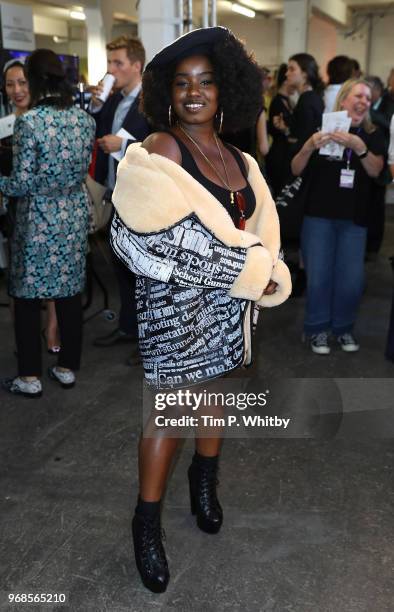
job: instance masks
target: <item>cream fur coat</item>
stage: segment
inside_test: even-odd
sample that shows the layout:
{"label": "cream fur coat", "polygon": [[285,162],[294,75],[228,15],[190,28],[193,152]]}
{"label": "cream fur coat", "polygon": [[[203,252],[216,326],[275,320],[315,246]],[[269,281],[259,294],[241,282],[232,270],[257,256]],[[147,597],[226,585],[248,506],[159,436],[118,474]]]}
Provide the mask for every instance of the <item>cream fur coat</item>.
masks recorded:
{"label": "cream fur coat", "polygon": [[[249,166],[248,180],[255,194],[256,206],[254,213],[247,221],[245,232],[237,229],[221,203],[178,164],[158,154],[150,154],[137,143],[129,146],[125,157],[119,164],[113,200],[117,212],[111,230],[111,242],[116,254],[138,275],[137,292],[140,344],[147,380],[158,387],[180,386],[195,380],[187,375],[192,370],[196,373],[198,382],[224,373],[248,361],[245,331],[245,323],[250,301],[262,306],[275,306],[286,300],[292,291],[289,270],[279,257],[280,235],[276,208],[256,161],[245,153]],[[271,278],[279,285],[272,296],[262,294]],[[216,365],[212,370],[212,359]]]}

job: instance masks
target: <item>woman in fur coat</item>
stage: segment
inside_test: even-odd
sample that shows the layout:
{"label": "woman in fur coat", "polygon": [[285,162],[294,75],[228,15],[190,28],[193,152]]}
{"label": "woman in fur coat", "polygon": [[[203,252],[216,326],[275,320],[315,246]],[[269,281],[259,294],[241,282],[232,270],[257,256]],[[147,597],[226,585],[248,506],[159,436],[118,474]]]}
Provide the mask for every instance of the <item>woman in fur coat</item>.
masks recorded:
{"label": "woman in fur coat", "polygon": [[[193,385],[203,390],[210,381],[224,376],[250,361],[251,304],[273,306],[284,301],[291,292],[289,271],[279,256],[280,245],[279,226],[275,206],[255,159],[220,140],[220,131],[237,131],[255,123],[261,103],[261,79],[257,65],[230,31],[222,26],[191,31],[160,51],[147,66],[143,78],[143,111],[157,130],[141,144],[132,144],[120,164],[113,199],[116,211],[111,230],[111,244],[116,253],[137,276],[136,298],[139,324],[139,339],[146,381],[159,398],[169,398],[169,393]],[[165,592],[170,576],[161,537],[160,503],[179,438],[164,429],[154,434],[145,432],[140,441],[140,491],[133,523],[133,539],[137,566],[146,587],[155,592]],[[198,425],[196,435],[196,451],[188,473],[192,513],[196,514],[198,527],[207,533],[218,533],[224,516],[216,494],[217,466],[221,443],[220,434],[203,435]]]}

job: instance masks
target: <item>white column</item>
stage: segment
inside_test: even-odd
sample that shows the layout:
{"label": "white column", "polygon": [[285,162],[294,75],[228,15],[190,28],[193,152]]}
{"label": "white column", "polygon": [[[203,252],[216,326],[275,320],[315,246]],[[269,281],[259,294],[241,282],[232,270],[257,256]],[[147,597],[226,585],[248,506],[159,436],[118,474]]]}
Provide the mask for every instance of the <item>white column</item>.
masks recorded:
{"label": "white column", "polygon": [[307,52],[308,34],[309,10],[309,0],[284,0],[284,16],[283,39],[283,61],[287,62],[288,58],[296,53]]}
{"label": "white column", "polygon": [[217,1],[215,0],[211,0],[211,14],[210,19],[211,17],[211,21],[210,25],[213,26],[217,26]]}
{"label": "white column", "polygon": [[87,40],[88,56],[88,82],[91,84],[96,84],[103,76],[106,72],[107,67],[106,44],[105,34],[101,10],[98,8],[89,8],[85,7],[84,11],[86,15]]}
{"label": "white column", "polygon": [[205,28],[209,26],[209,0],[203,0],[202,11],[203,11],[202,18],[202,27]]}
{"label": "white column", "polygon": [[170,43],[179,36],[180,28],[180,21],[178,12],[180,3],[176,0],[140,0],[138,20],[138,33],[146,50],[147,62],[164,46]]}

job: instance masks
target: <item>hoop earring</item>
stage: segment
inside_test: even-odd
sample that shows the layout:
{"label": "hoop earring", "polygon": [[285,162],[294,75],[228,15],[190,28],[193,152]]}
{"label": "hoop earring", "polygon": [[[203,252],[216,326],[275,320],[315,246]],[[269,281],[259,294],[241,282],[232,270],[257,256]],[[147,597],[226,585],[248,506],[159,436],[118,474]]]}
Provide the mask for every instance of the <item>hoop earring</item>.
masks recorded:
{"label": "hoop earring", "polygon": [[169,127],[172,127],[172,107],[170,103],[168,110],[168,121]]}
{"label": "hoop earring", "polygon": [[218,132],[219,134],[222,133],[223,121],[223,109],[221,108],[220,114],[219,125]]}

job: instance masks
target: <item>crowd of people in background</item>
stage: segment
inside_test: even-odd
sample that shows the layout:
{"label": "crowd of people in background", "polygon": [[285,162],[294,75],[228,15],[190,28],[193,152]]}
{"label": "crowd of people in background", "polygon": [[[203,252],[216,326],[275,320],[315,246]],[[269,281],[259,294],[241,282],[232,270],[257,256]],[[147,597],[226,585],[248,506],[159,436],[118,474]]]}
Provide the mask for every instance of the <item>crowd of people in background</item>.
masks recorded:
{"label": "crowd of people in background", "polygon": [[[291,163],[291,175],[301,175],[303,182],[301,193],[295,198],[302,210],[298,239],[294,241],[294,222],[288,237],[286,223],[282,223],[282,238],[300,246],[299,260],[293,284],[293,295],[301,295],[306,287],[305,336],[314,352],[320,354],[330,354],[330,337],[335,336],[344,351],[351,352],[360,349],[353,332],[357,311],[364,287],[364,266],[365,252],[377,253],[381,246],[384,232],[386,187],[393,180],[387,161],[390,123],[393,115],[394,87],[393,70],[389,75],[386,88],[377,76],[362,76],[358,62],[342,55],[332,58],[327,65],[328,84],[323,88],[314,58],[307,54],[297,54],[278,70],[278,94],[273,100],[274,105],[280,104],[279,112],[271,107],[269,126],[274,142],[267,160],[268,180],[272,182],[276,199],[289,180],[289,173],[284,164]],[[319,132],[323,112],[327,113],[345,109],[352,120],[350,133],[324,136]],[[319,149],[329,139],[344,145],[344,156],[339,160],[317,154]],[[276,174],[271,158],[279,147],[277,168],[281,163],[281,174]],[[295,88],[299,98],[292,105],[291,88]],[[351,179],[349,185],[343,184],[346,171]],[[284,97],[284,91],[287,86],[291,89]]]}
{"label": "crowd of people in background", "polygon": [[[41,396],[41,299],[46,301],[48,314],[47,349],[58,354],[58,365],[50,369],[49,376],[65,388],[73,386],[80,359],[82,337],[81,296],[84,287],[88,218],[88,201],[85,179],[89,165],[92,179],[103,186],[105,200],[110,202],[115,185],[117,165],[131,142],[143,141],[154,129],[140,109],[141,84],[146,52],[139,40],[122,36],[107,45],[108,71],[115,79],[109,98],[103,101],[103,83],[89,88],[91,100],[87,111],[77,108],[60,62],[55,54],[47,50],[38,50],[31,55],[26,65],[19,61],[8,62],[3,69],[3,88],[16,116],[14,135],[1,143],[0,152],[2,208],[2,231],[9,237],[10,259],[8,281],[14,319],[18,360],[18,375],[2,383],[9,392],[35,397]],[[285,248],[290,244],[296,255],[292,265],[295,296],[307,291],[304,336],[313,352],[322,355],[329,353],[333,335],[345,352],[357,351],[360,345],[353,330],[364,285],[364,251],[378,252],[382,243],[385,218],[385,192],[394,171],[394,68],[385,83],[375,75],[362,75],[358,61],[342,55],[331,58],[326,67],[328,81],[324,84],[316,60],[307,53],[296,53],[272,74],[266,67],[261,69],[264,96],[254,123],[237,133],[224,131],[221,139],[256,157],[275,199],[280,198],[283,191],[300,176],[297,199],[302,200],[302,217],[295,241],[282,230],[282,242]],[[140,363],[135,298],[135,277],[114,254],[113,264],[120,295],[119,325],[109,335],[95,339],[95,346],[106,347],[120,342],[131,344],[130,365]],[[346,110],[352,122],[349,132],[321,133],[322,113]],[[319,154],[319,150],[329,139],[344,146],[343,158],[334,159]],[[394,360],[394,342],[391,338],[385,357]]]}

